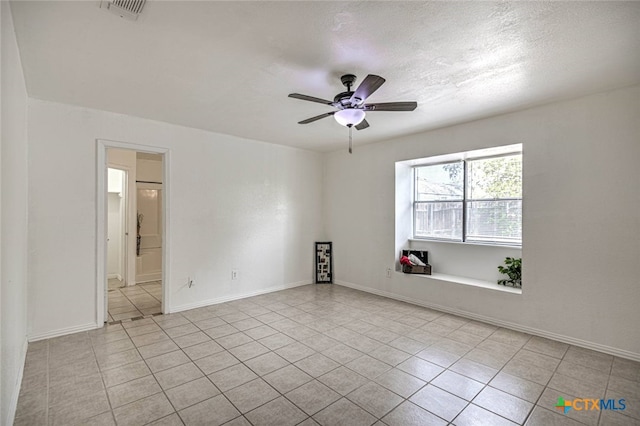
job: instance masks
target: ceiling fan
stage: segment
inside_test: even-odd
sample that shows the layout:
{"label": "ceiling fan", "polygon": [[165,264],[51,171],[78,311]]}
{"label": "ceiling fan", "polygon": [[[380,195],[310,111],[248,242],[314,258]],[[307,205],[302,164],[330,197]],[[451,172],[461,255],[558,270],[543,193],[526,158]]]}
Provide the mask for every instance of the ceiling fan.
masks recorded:
{"label": "ceiling fan", "polygon": [[335,96],[333,101],[296,93],[287,95],[292,98],[325,104],[337,108],[337,111],[328,112],[299,122],[298,124],[307,124],[321,119],[326,117],[333,116],[338,123],[347,127],[350,129],[350,137],[349,152],[352,153],[351,142],[351,128],[354,127],[358,130],[362,130],[368,128],[369,124],[365,118],[366,112],[379,111],[413,111],[417,106],[416,101],[406,102],[370,103],[365,103],[366,99],[378,89],[379,89],[386,80],[380,76],[369,74],[362,82],[355,91],[351,90],[356,80],[356,76],[352,74],[346,74],[341,77],[341,82],[347,89],[347,91],[339,93]]}

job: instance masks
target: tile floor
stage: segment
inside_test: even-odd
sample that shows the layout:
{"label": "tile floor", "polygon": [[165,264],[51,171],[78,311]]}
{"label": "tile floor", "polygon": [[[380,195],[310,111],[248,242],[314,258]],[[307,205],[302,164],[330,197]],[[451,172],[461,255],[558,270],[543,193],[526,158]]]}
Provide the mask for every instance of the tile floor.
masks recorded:
{"label": "tile floor", "polygon": [[111,322],[141,317],[161,313],[162,289],[161,281],[154,281],[126,287],[122,286],[122,282],[116,279],[109,279],[108,282],[109,289],[108,294],[108,321]]}
{"label": "tile floor", "polygon": [[[308,285],[302,287],[165,316],[161,315],[29,344],[15,425],[305,425],[492,425],[640,425],[640,363],[501,328],[334,285]],[[565,416],[554,407],[560,395],[568,400],[576,397],[626,399],[626,411],[570,411]]]}

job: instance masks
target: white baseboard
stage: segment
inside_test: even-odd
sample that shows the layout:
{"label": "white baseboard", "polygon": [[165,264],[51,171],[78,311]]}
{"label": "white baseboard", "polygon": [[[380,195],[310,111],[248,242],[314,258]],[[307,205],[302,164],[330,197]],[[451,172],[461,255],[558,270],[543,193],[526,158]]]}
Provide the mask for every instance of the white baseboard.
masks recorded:
{"label": "white baseboard", "polygon": [[187,304],[171,307],[169,312],[174,313],[188,310],[217,304],[231,301],[264,294],[310,284],[312,283],[305,280],[267,288],[252,292],[205,300]]}
{"label": "white baseboard", "polygon": [[98,328],[102,326],[102,324],[91,323],[87,323],[87,324],[54,330],[42,333],[33,334],[28,336],[28,341],[33,342],[46,339],[62,336],[79,332],[91,330]]}
{"label": "white baseboard", "polygon": [[336,280],[335,283],[339,285],[389,298],[459,316],[526,333],[593,350],[635,361],[640,361],[640,354],[613,347],[579,339],[531,327],[521,325],[457,309],[418,300],[406,297],[389,292],[375,289],[344,281]]}
{"label": "white baseboard", "polygon": [[[26,360],[26,356],[28,345],[28,341],[25,335],[25,338],[20,359],[20,366],[16,380],[14,384],[14,389],[11,398],[10,404],[8,408],[8,412],[6,413],[6,425],[13,425],[15,420],[19,396],[24,372],[24,368]],[[2,419],[0,419],[0,423],[5,424],[5,423],[2,423]]]}
{"label": "white baseboard", "polygon": [[107,277],[107,279],[115,279],[113,278],[120,280],[118,281],[122,281],[122,276],[119,274],[108,274]]}

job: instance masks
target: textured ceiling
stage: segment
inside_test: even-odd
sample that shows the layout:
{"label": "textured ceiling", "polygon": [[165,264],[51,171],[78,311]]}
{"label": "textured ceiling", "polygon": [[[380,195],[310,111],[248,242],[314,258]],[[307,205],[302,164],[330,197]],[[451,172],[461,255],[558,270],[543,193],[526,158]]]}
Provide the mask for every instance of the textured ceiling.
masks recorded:
{"label": "textured ceiling", "polygon": [[332,110],[329,106],[287,98],[287,93],[296,92],[329,99],[344,89],[338,77],[353,72],[362,80],[368,73],[381,75],[388,81],[370,98],[370,102],[418,101],[415,112],[371,112],[366,117],[372,127],[354,133],[354,144],[368,143],[604,90],[640,83],[640,2],[357,2],[279,2],[165,1],[149,0],[137,22],[127,21],[99,7],[99,1],[12,1],[12,9],[29,95],[38,98],[122,113],[259,140],[322,151],[344,148],[348,132],[331,118],[300,126],[296,122]]}

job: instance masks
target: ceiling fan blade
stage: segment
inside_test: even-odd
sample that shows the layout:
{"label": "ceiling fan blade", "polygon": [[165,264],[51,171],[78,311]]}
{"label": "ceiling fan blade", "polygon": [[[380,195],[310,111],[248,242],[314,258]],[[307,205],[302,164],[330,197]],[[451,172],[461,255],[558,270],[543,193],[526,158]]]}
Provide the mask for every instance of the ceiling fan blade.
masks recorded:
{"label": "ceiling fan blade", "polygon": [[390,102],[388,103],[376,103],[366,104],[363,108],[367,111],[411,111],[415,110],[417,106],[417,102]]}
{"label": "ceiling fan blade", "polygon": [[335,110],[334,112],[330,112],[326,113],[316,116],[310,118],[302,121],[298,122],[298,124],[307,124],[335,114]]}
{"label": "ceiling fan blade", "polygon": [[358,130],[362,130],[365,129],[369,127],[369,124],[366,119],[363,119],[363,121],[354,127]]}
{"label": "ceiling fan blade", "polygon": [[362,82],[356,90],[350,99],[351,105],[359,105],[363,102],[383,84],[386,80],[380,76],[374,75],[369,74]]}
{"label": "ceiling fan blade", "polygon": [[328,105],[333,105],[333,102],[331,101],[319,98],[301,94],[295,93],[293,93],[288,95],[288,97],[297,99],[302,100],[310,101]]}

